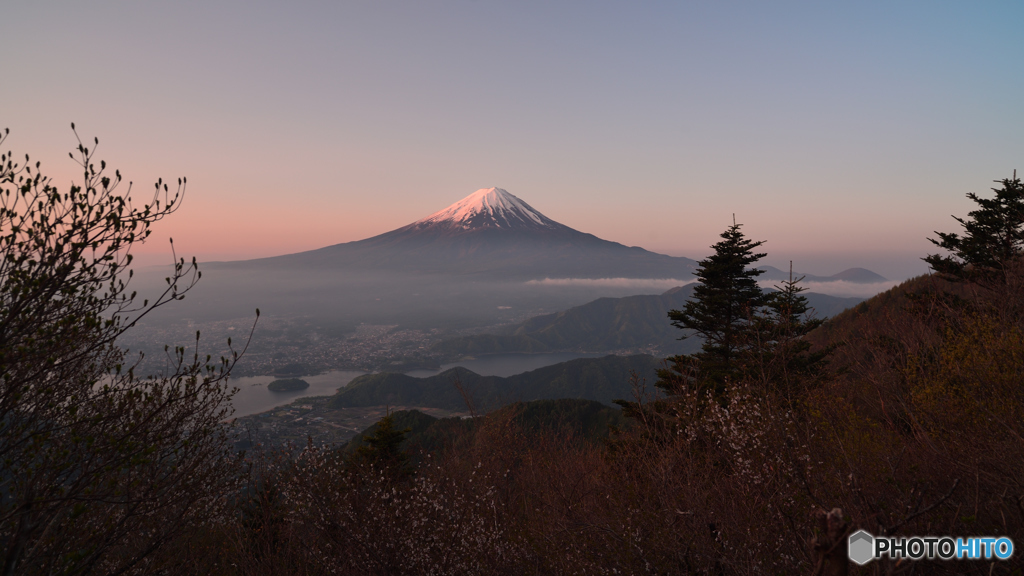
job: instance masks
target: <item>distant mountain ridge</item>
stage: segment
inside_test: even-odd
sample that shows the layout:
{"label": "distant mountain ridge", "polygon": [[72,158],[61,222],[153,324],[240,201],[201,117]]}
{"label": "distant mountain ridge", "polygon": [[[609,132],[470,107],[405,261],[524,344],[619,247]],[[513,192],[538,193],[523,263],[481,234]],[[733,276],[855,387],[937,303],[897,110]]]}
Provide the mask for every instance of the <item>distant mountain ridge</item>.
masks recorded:
{"label": "distant mountain ridge", "polygon": [[[794,274],[794,278],[802,278],[804,282],[827,282],[842,281],[860,284],[868,284],[888,281],[885,277],[863,268],[850,268],[831,276],[820,276],[802,273],[798,274]],[[771,266],[759,266],[765,273],[759,276],[759,280],[772,280],[783,281],[789,279],[789,273]]]}
{"label": "distant mountain ridge", "polygon": [[[594,401],[579,399],[546,399],[512,404],[506,407],[512,416],[511,420],[527,432],[554,431],[558,433],[572,432],[589,441],[600,442],[609,436],[611,425],[623,430],[631,424],[622,414],[620,409]],[[401,450],[412,450],[414,460],[422,456],[421,452],[433,452],[447,448],[452,438],[461,433],[472,433],[475,424],[471,421],[455,417],[438,419],[414,409],[392,412],[394,429],[409,431],[400,446]],[[352,453],[365,444],[364,437],[371,436],[377,431],[380,423],[375,423],[352,439],[344,448],[345,452]],[[500,410],[485,417],[504,416]]]}
{"label": "distant mountain ridge", "polygon": [[456,367],[431,377],[419,378],[397,373],[376,373],[358,377],[337,392],[330,402],[333,408],[375,406],[387,404],[439,408],[451,410],[466,410],[463,398],[453,383],[456,379],[474,400],[477,409],[486,410],[511,402],[566,398],[593,400],[610,405],[613,400],[630,397],[630,375],[634,373],[652,383],[656,377],[655,372],[661,361],[649,355],[634,355],[576,359],[508,377],[482,376],[463,367]]}
{"label": "distant mountain ridge", "polygon": [[[607,353],[641,350],[661,356],[696,352],[700,346],[699,338],[690,338],[680,341],[683,332],[672,326],[667,317],[668,310],[683,308],[692,295],[695,284],[670,289],[659,295],[642,295],[617,298],[603,298],[560,312],[533,317],[508,329],[505,333],[466,336],[440,342],[431,347],[433,351],[452,356],[518,352],[529,353],[564,351]],[[862,298],[842,298],[808,292],[804,293],[818,318],[833,316],[861,302]]]}

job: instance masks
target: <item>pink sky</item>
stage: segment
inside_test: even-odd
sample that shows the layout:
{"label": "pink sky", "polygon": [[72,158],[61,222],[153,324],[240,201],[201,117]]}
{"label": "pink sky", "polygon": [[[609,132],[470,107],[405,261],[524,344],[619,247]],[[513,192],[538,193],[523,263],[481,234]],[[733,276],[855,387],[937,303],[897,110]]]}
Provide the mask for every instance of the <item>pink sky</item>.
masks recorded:
{"label": "pink sky", "polygon": [[1023,38],[1014,27],[1024,14],[1020,4],[901,3],[871,2],[841,7],[799,2],[734,5],[446,2],[409,5],[243,2],[165,4],[109,2],[57,6],[15,0],[0,23],[0,48],[10,55],[6,77],[19,80],[0,95],[0,124],[13,130],[5,148],[40,159],[58,184],[73,178],[71,121],[85,138],[101,138],[101,156],[148,192],[155,178],[189,177],[188,197],[179,213],[159,226],[152,242],[138,251],[146,263],[166,258],[166,238],[173,235],[180,253],[205,260],[246,258],[293,252],[369,237],[412,222],[484,187],[501,186],[563,224],[629,245],[700,259],[735,214],[751,238],[767,240],[768,263],[781,267],[792,258],[809,273],[828,274],[859,265],[896,279],[925,271],[917,259],[931,251],[926,236],[956,228],[950,216],[971,210],[965,192],[980,192],[1024,164]]}

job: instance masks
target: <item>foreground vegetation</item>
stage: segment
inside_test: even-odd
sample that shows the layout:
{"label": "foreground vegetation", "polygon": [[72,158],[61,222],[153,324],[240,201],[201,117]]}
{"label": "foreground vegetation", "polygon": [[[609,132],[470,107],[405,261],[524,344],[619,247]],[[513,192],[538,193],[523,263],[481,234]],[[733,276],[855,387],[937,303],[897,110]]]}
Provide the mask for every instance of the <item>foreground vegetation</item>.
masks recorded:
{"label": "foreground vegetation", "polygon": [[[705,310],[705,330],[720,335],[730,325],[735,333],[693,356],[676,357],[657,384],[664,394],[654,396],[639,379],[625,412],[633,417],[602,444],[564,426],[527,424],[516,406],[451,426],[412,455],[399,450],[407,426],[424,429],[415,416],[385,419],[356,450],[334,451],[309,444],[292,457],[251,454],[249,490],[232,523],[218,527],[218,546],[193,567],[198,573],[228,561],[237,574],[327,573],[694,574],[894,573],[1005,574],[1020,570],[1020,555],[1006,562],[876,561],[860,569],[846,564],[845,537],[861,527],[877,535],[1006,535],[1020,543],[1024,534],[1024,392],[1020,385],[1024,369],[1024,270],[1017,252],[988,273],[971,261],[961,261],[962,278],[951,272],[914,279],[820,326],[787,314],[799,308],[799,292],[789,285],[789,307],[758,300],[776,312],[722,321],[712,309]],[[679,323],[694,318],[691,311],[676,312]],[[1020,192],[1019,181],[1007,181],[1007,187]]]}
{"label": "foreground vegetation", "polygon": [[[150,224],[174,210],[171,202],[134,209],[92,163],[92,150],[79,146],[86,186],[60,193],[35,171],[3,157],[2,315],[0,322],[0,551],[3,574],[846,574],[845,536],[857,528],[879,535],[1003,535],[1024,543],[1024,188],[1016,178],[1003,181],[995,200],[971,197],[980,207],[963,220],[964,236],[944,233],[936,243],[950,254],[927,259],[939,274],[915,279],[821,325],[807,318],[797,279],[784,283],[773,296],[756,289],[756,247],[734,224],[702,265],[694,300],[670,314],[674,325],[704,336],[700,352],[669,358],[655,383],[634,378],[620,414],[594,403],[551,400],[511,406],[472,418],[437,421],[418,413],[389,414],[348,450],[308,442],[279,451],[252,449],[241,455],[229,449],[222,421],[229,392],[222,379],[235,357],[224,359],[219,370],[197,353],[171,352],[167,375],[143,379],[113,342],[140,313],[178,298],[192,284],[182,260],[162,299],[138,307],[123,283],[130,244],[144,238]],[[1020,569],[1020,552],[1008,562],[872,562],[861,573],[1007,574]]]}

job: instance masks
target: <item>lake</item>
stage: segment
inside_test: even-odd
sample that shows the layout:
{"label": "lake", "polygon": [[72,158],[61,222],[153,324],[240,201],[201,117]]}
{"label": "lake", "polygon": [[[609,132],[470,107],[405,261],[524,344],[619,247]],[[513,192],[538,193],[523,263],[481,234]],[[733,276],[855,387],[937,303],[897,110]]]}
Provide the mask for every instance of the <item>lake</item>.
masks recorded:
{"label": "lake", "polygon": [[[232,400],[232,404],[235,409],[234,416],[239,417],[267,411],[303,397],[332,395],[340,388],[345,386],[355,378],[366,373],[361,371],[332,371],[322,374],[298,377],[309,383],[309,387],[303,390],[287,392],[273,392],[267,389],[268,384],[279,378],[274,376],[262,376],[231,378],[230,384],[240,389]],[[565,353],[526,354],[519,353],[485,355],[442,365],[439,370],[414,370],[405,373],[415,377],[426,377],[435,375],[456,366],[462,366],[481,375],[506,377],[543,367],[579,358],[589,358],[603,356],[599,354]]]}
{"label": "lake", "polygon": [[288,404],[301,397],[333,395],[338,389],[345,386],[353,379],[366,373],[361,371],[333,371],[311,376],[299,377],[311,385],[303,390],[284,392],[273,392],[267,389],[268,384],[279,378],[274,376],[262,376],[231,378],[229,383],[240,389],[231,401],[235,411],[234,416],[239,417],[267,411],[275,407]]}

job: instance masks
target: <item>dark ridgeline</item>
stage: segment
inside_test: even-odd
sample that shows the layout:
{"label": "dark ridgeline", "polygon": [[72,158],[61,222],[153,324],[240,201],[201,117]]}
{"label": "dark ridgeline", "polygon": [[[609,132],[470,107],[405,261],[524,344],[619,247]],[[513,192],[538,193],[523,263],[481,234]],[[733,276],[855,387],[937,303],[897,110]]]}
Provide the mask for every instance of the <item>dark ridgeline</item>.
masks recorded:
{"label": "dark ridgeline", "polygon": [[[635,355],[576,359],[507,377],[482,376],[462,367],[455,367],[434,376],[419,378],[397,373],[385,372],[361,376],[355,379],[333,397],[330,404],[334,408],[397,405],[442,408],[450,410],[466,410],[466,404],[462,393],[469,394],[478,410],[488,410],[512,402],[564,398],[592,400],[609,405],[616,399],[629,396],[631,392],[630,379],[632,374],[652,381],[661,361],[649,355]],[[461,393],[456,387],[456,382],[463,388]]]}
{"label": "dark ridgeline", "polygon": [[[579,399],[558,398],[508,404],[489,416],[493,419],[508,414],[516,425],[533,434],[569,433],[591,442],[600,442],[608,438],[611,427],[621,428],[629,425],[620,409],[596,401]],[[474,423],[471,419],[457,417],[437,418],[414,409],[391,412],[394,428],[408,430],[399,447],[412,455],[415,460],[421,461],[425,453],[438,453],[446,449],[456,437],[472,433]],[[344,445],[344,452],[353,453],[361,446],[365,445],[364,438],[377,432],[380,423],[376,423],[355,436],[351,441]]]}

